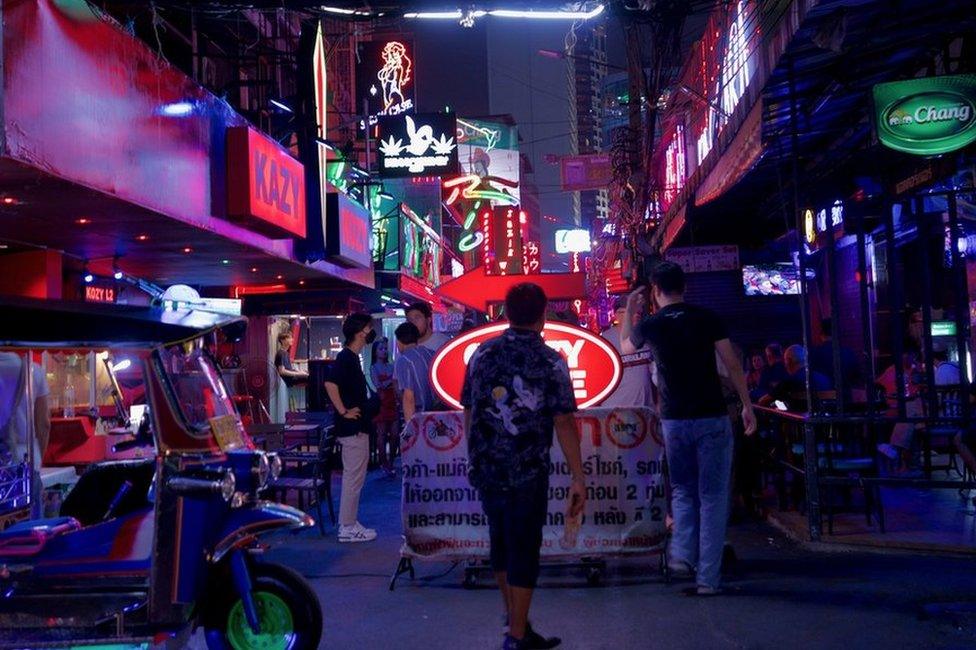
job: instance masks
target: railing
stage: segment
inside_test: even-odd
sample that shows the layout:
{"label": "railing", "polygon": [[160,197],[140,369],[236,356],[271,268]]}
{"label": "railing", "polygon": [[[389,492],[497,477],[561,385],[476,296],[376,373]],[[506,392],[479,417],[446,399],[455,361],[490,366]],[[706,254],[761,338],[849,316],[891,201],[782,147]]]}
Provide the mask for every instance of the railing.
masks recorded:
{"label": "railing", "polygon": [[[796,413],[764,407],[755,407],[759,424],[764,474],[773,476],[779,508],[785,510],[792,504],[806,511],[810,539],[816,541],[821,538],[823,512],[826,508],[831,527],[833,511],[829,501],[831,490],[840,487],[859,487],[864,489],[868,517],[876,516],[883,532],[884,522],[879,490],[880,486],[940,489],[976,489],[976,484],[967,472],[959,472],[960,479],[935,479],[933,475],[940,468],[931,467],[932,439],[937,430],[945,437],[946,431],[963,432],[968,425],[963,417],[892,417],[881,415],[836,415],[828,413]],[[887,442],[890,430],[897,424],[913,425],[925,458],[923,474],[917,477],[888,475],[882,471],[882,463],[877,448],[879,442]]]}

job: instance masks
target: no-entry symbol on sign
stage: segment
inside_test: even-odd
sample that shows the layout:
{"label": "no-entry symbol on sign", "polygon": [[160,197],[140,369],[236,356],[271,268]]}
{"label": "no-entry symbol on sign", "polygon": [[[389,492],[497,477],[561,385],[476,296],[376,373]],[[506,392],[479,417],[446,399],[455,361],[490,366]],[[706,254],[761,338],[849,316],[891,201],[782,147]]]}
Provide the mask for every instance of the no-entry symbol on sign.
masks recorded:
{"label": "no-entry symbol on sign", "polygon": [[[602,338],[585,329],[561,323],[546,323],[543,333],[545,343],[563,355],[568,365],[578,408],[586,408],[596,406],[610,395],[619,383],[622,373],[622,363],[616,350]],[[485,326],[469,331],[448,343],[437,353],[431,368],[431,383],[441,399],[455,409],[461,409],[460,398],[467,364],[479,345],[500,335],[510,326],[506,322]]]}

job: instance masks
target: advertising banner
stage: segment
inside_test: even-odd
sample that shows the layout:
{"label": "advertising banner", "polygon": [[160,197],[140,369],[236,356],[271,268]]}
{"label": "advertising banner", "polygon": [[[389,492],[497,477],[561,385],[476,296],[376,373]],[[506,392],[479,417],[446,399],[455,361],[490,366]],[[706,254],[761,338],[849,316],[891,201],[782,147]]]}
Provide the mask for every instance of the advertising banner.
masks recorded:
{"label": "advertising banner", "polygon": [[873,87],[878,137],[882,144],[893,149],[912,154],[928,156],[951,152],[966,146],[976,140],[976,75],[968,74],[925,78],[879,84]]}
{"label": "advertising banner", "polygon": [[[667,492],[663,471],[663,443],[650,408],[591,408],[577,413],[588,501],[576,539],[564,537],[565,516],[571,480],[569,470],[557,441],[552,448],[550,467],[549,510],[543,531],[542,554],[544,558],[637,554],[661,550],[666,539]],[[468,458],[462,413],[456,412],[418,413],[407,425],[400,439],[404,473],[401,510],[404,538],[401,556],[431,559],[478,559],[489,557],[489,530],[477,491],[468,484]]]}

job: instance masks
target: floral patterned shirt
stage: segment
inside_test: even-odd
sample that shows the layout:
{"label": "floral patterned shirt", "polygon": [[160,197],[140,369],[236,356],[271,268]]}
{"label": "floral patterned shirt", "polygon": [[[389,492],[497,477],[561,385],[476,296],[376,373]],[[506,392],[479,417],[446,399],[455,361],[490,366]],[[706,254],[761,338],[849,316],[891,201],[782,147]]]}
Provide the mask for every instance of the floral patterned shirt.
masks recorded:
{"label": "floral patterned shirt", "polygon": [[471,411],[471,426],[467,433],[470,465],[469,478],[472,486],[481,490],[504,490],[524,485],[548,476],[549,452],[552,442],[555,416],[575,412],[577,408],[567,363],[560,354],[545,344],[541,335],[533,331],[510,328],[504,334],[481,345],[468,363],[461,400],[462,405]]}

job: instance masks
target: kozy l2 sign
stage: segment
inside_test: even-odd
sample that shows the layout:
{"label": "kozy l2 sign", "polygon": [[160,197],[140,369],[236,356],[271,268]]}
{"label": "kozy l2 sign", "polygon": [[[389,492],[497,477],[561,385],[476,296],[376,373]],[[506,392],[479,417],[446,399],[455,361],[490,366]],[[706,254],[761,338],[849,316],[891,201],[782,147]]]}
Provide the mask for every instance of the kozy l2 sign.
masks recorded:
{"label": "kozy l2 sign", "polygon": [[[617,386],[622,376],[622,362],[614,348],[603,339],[588,330],[566,324],[547,322],[543,333],[544,343],[562,354],[568,364],[578,408],[586,408],[596,406],[611,394]],[[432,385],[442,400],[455,409],[461,409],[460,399],[467,365],[479,345],[500,335],[510,326],[506,322],[476,328],[452,340],[439,351],[432,364],[431,371]]]}
{"label": "kozy l2 sign", "polygon": [[423,114],[383,117],[379,119],[379,164],[381,176],[390,177],[425,176],[438,176],[456,173],[458,165],[457,145],[455,141],[456,121],[454,113],[428,113]]}
{"label": "kozy l2 sign", "polygon": [[960,149],[976,140],[976,75],[957,75],[909,80],[876,85],[873,90],[879,140],[889,148],[917,155],[936,155]]}
{"label": "kozy l2 sign", "polygon": [[227,167],[228,215],[246,220],[251,229],[270,236],[291,235],[304,238],[306,234],[305,179],[303,165],[274,141],[250,127],[231,127],[227,133]]}

